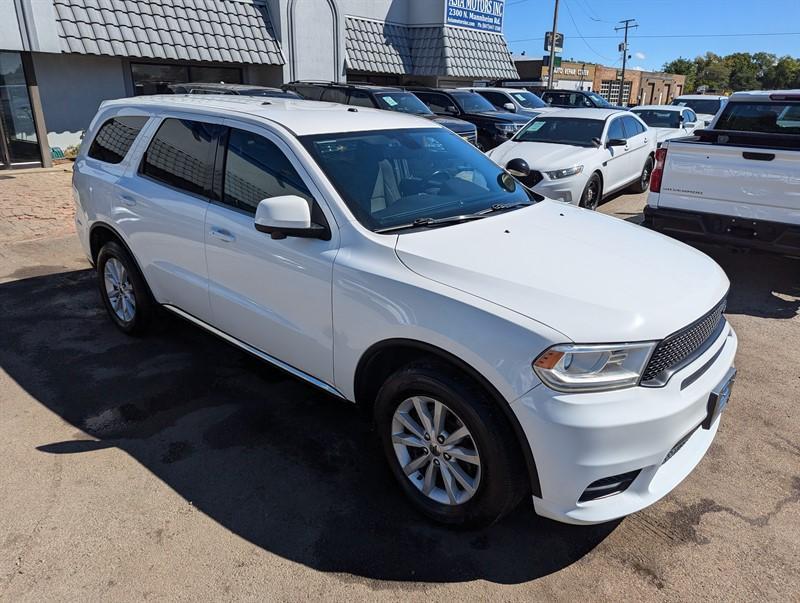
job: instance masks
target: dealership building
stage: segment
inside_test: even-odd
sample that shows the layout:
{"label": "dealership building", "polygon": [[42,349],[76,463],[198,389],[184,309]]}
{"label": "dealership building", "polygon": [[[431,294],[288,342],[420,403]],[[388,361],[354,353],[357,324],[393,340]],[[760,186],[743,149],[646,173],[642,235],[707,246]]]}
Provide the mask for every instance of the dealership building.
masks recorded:
{"label": "dealership building", "polygon": [[505,0],[0,0],[0,168],[49,165],[53,155],[77,143],[103,99],[168,92],[171,84],[189,81],[240,83],[275,86],[294,80],[363,81],[385,84],[461,85],[519,77],[501,31]]}

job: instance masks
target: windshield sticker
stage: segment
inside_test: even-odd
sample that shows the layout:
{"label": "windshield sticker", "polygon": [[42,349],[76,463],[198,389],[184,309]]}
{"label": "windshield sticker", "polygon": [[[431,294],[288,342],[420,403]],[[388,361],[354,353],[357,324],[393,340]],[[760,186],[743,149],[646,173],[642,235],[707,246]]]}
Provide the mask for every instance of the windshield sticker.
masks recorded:
{"label": "windshield sticker", "polygon": [[398,105],[398,102],[390,96],[383,96],[382,98],[389,106],[394,107]]}
{"label": "windshield sticker", "polygon": [[526,131],[531,131],[535,132],[539,130],[545,125],[545,121],[539,121],[534,120],[530,124]]}
{"label": "windshield sticker", "polygon": [[525,101],[526,99],[525,95],[521,93],[516,93],[512,95],[515,98],[520,101]]}

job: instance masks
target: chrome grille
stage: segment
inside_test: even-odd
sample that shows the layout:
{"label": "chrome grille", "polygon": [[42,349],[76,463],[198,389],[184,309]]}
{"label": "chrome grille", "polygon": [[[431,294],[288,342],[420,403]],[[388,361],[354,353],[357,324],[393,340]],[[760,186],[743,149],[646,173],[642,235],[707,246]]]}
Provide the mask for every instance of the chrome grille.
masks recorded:
{"label": "chrome grille", "polygon": [[475,146],[477,146],[477,133],[473,133],[469,134],[459,134],[463,139]]}
{"label": "chrome grille", "polygon": [[643,385],[660,386],[665,384],[670,374],[679,368],[689,359],[705,348],[705,344],[710,344],[712,337],[724,323],[723,313],[726,306],[726,300],[724,299],[709,312],[694,323],[683,329],[669,336],[658,344],[643,374],[641,381]]}

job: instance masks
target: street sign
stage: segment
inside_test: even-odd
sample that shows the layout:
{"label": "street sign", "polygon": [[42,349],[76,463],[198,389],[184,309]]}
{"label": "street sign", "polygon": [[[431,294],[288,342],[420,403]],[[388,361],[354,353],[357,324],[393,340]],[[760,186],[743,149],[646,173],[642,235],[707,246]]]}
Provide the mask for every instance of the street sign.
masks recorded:
{"label": "street sign", "polygon": [[[555,38],[555,52],[559,53],[563,51],[564,37],[563,33],[556,33]],[[544,50],[549,53],[551,49],[550,45],[551,45],[552,32],[546,32],[545,37]]]}
{"label": "street sign", "polygon": [[[555,68],[557,68],[561,67],[562,59],[562,57],[556,55],[555,57],[554,55],[554,64]],[[544,55],[543,58],[543,65],[545,66],[549,66],[549,59],[550,59],[549,55]]]}

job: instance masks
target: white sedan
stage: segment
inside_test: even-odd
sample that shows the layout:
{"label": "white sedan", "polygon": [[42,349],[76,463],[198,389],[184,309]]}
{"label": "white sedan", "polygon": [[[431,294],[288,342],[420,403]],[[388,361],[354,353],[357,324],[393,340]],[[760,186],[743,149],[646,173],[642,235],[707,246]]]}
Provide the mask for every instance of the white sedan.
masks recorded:
{"label": "white sedan", "polygon": [[547,197],[594,210],[604,196],[630,186],[635,192],[646,192],[654,163],[656,139],[645,123],[629,111],[589,108],[565,110],[542,115],[532,120],[512,138],[489,152],[488,156],[499,165],[507,169],[529,187]]}
{"label": "white sedan", "polygon": [[642,105],[630,110],[644,121],[655,135],[658,148],[666,140],[692,135],[697,128],[705,127],[705,122],[699,120],[694,111],[686,107],[666,105]]}

